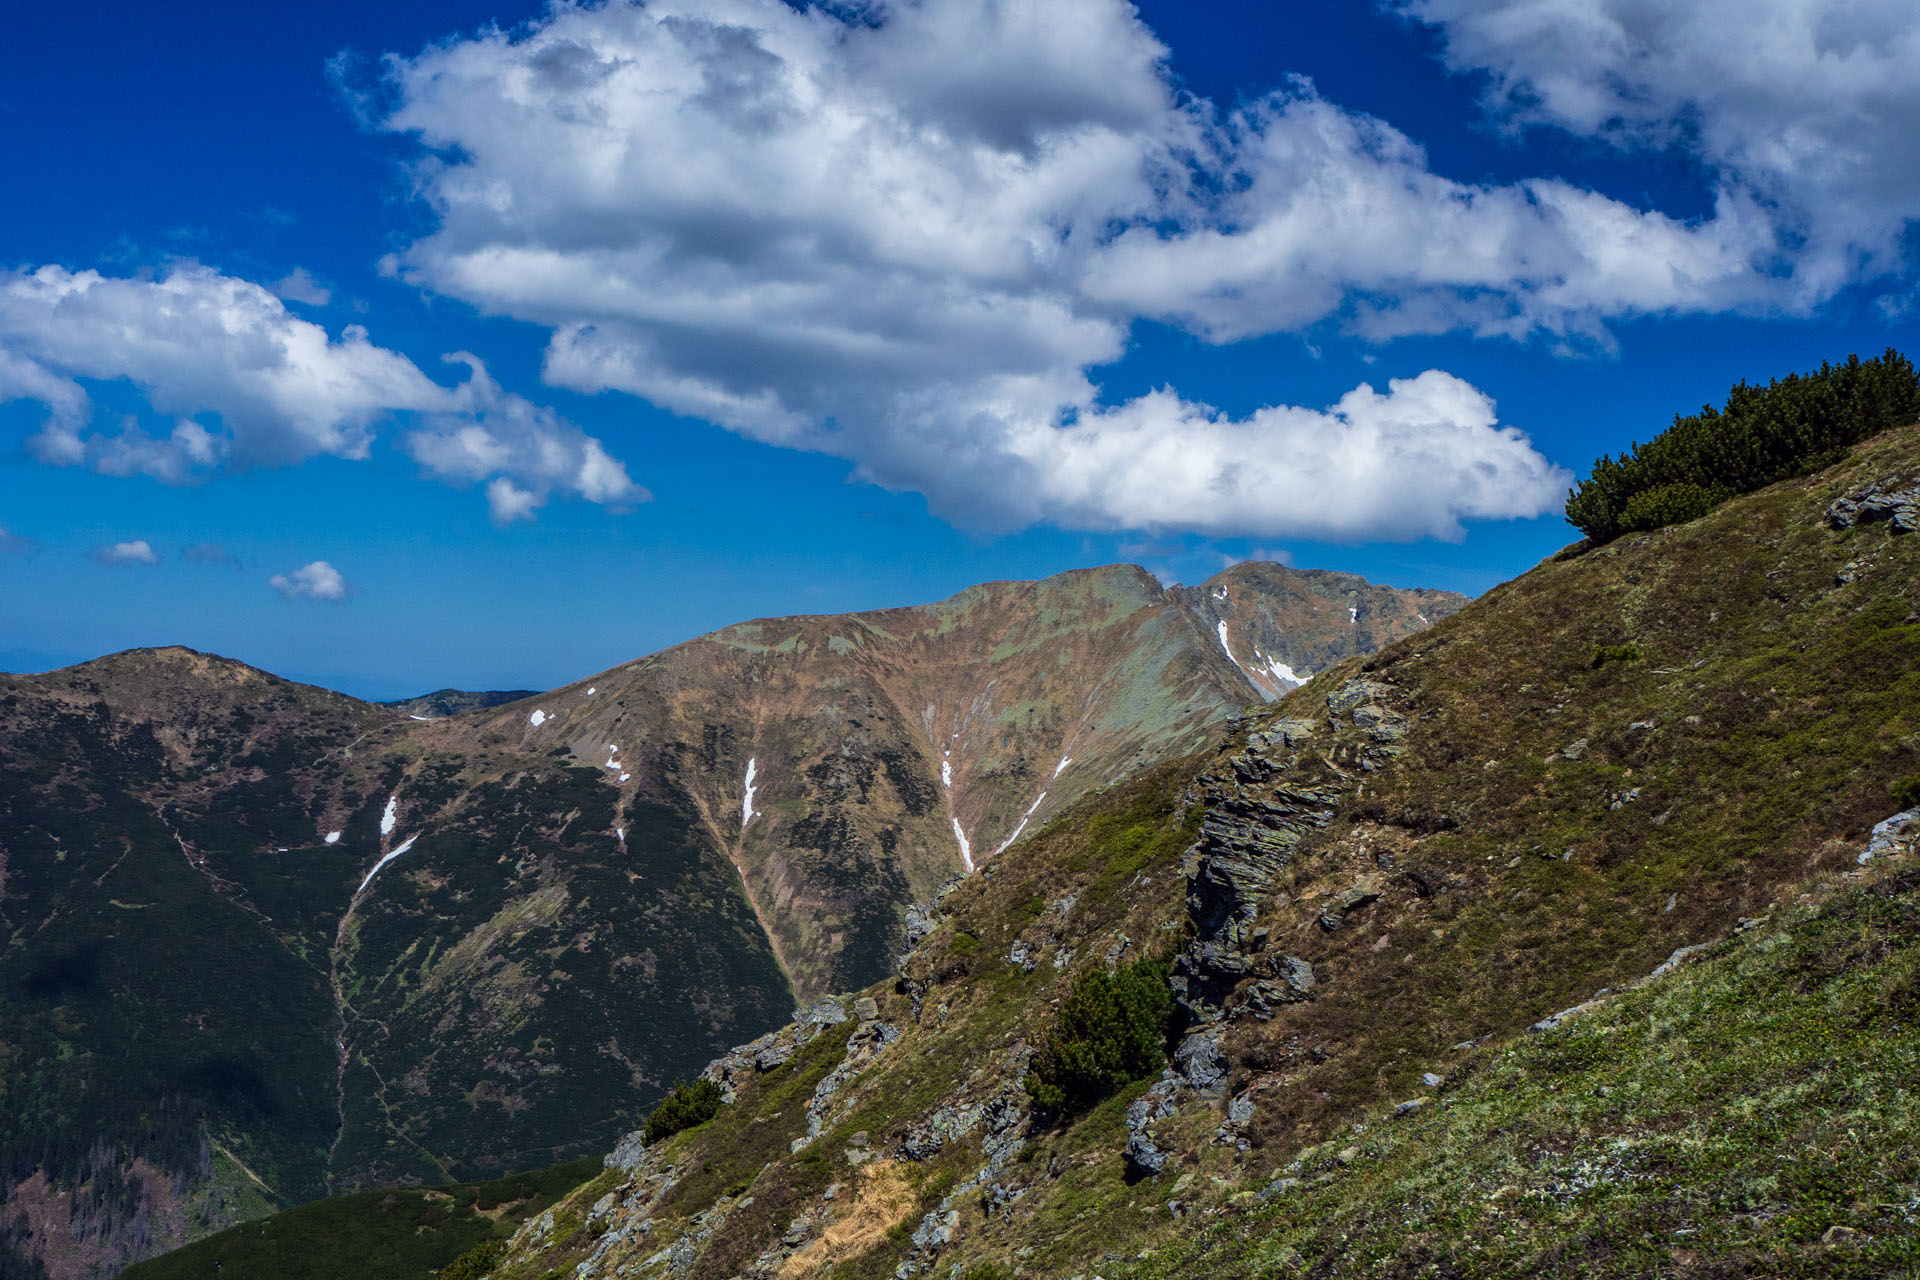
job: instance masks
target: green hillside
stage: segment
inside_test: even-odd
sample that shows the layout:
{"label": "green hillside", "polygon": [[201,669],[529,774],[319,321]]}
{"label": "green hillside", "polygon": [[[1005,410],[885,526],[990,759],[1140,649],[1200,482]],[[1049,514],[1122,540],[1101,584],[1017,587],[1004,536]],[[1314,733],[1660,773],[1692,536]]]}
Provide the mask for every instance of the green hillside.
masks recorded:
{"label": "green hillside", "polygon": [[[939,901],[896,980],[728,1055],[709,1072],[734,1099],[708,1125],[616,1155],[622,1173],[522,1228],[494,1280],[548,1276],[1316,1276],[1896,1274],[1912,1266],[1914,929],[1913,826],[1872,832],[1912,800],[1920,758],[1920,549],[1902,523],[1920,489],[1920,431],[1905,428],[1864,443],[1841,465],[1728,501],[1704,518],[1552,560],[1421,634],[1335,668],[1240,724],[1221,751],[1164,766],[1082,801]],[[1099,1038],[1120,1003],[1081,1017],[1083,976],[1169,955],[1178,1011],[1167,1068],[1080,1110],[1036,1107],[1037,1056],[1067,1036]]]}
{"label": "green hillside", "polygon": [[546,1169],[478,1184],[368,1191],[319,1201],[229,1229],[121,1272],[129,1280],[202,1280],[206,1277],[258,1277],[264,1280],[419,1280],[486,1241],[506,1239],[523,1220],[546,1209],[555,1199],[600,1172],[601,1160],[589,1158]]}

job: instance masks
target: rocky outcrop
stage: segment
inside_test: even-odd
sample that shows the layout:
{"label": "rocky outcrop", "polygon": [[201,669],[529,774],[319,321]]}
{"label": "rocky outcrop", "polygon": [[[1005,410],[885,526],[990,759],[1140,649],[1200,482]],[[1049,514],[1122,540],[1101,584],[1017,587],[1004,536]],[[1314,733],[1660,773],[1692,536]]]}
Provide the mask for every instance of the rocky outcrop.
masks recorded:
{"label": "rocky outcrop", "polygon": [[[1230,995],[1249,977],[1260,980],[1243,1007],[1253,1016],[1270,1017],[1275,1005],[1306,998],[1312,984],[1311,965],[1288,957],[1263,965],[1255,957],[1267,947],[1266,931],[1253,924],[1262,904],[1271,901],[1278,875],[1308,836],[1330,824],[1337,811],[1343,786],[1281,781],[1284,754],[1307,746],[1321,733],[1347,744],[1363,771],[1371,771],[1399,752],[1407,721],[1390,708],[1391,687],[1374,679],[1353,679],[1326,695],[1326,722],[1283,719],[1249,734],[1245,749],[1197,783],[1197,799],[1208,806],[1199,838],[1186,854],[1187,908],[1195,938],[1174,962],[1173,985],[1177,1002],[1189,1020],[1203,1024],[1220,1017]],[[1380,886],[1366,881],[1330,905],[1320,921],[1329,931],[1339,928],[1347,914],[1378,898]]]}
{"label": "rocky outcrop", "polygon": [[1898,487],[1898,482],[1884,481],[1860,489],[1831,503],[1825,511],[1825,523],[1833,529],[1843,530],[1884,521],[1889,523],[1892,533],[1899,534],[1920,531],[1920,484]]}
{"label": "rocky outcrop", "polygon": [[786,1063],[798,1049],[809,1043],[828,1027],[842,1025],[851,1019],[841,1000],[829,999],[813,1003],[795,1011],[794,1022],[733,1049],[709,1063],[701,1076],[720,1085],[725,1102],[734,1101],[738,1085],[751,1074],[769,1071]]}

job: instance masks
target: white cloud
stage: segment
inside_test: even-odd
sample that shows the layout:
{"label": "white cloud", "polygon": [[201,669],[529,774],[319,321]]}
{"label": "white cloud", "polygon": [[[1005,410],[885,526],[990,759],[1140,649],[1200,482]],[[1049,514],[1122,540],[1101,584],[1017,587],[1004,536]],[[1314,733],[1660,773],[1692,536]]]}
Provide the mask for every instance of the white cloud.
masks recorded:
{"label": "white cloud", "polygon": [[267,583],[282,596],[291,599],[302,598],[339,603],[348,598],[354,587],[327,561],[316,560],[288,574],[274,574]]}
{"label": "white cloud", "polygon": [[1670,5],[1631,0],[1407,0],[1408,12],[1445,30],[1448,61],[1458,69],[1489,72],[1489,100],[1504,119],[1516,125],[1550,125],[1629,148],[1678,148],[1699,158],[1727,199],[1752,200],[1782,230],[1782,287],[1798,306],[1816,302],[1855,277],[1902,268],[1900,241],[1920,207],[1920,61],[1920,26],[1911,0],[1700,0]]}
{"label": "white cloud", "polygon": [[485,483],[494,522],[501,525],[532,516],[554,490],[574,493],[592,502],[615,505],[648,500],[651,494],[632,483],[623,465],[606,453],[602,443],[547,409],[500,390],[476,356],[457,352],[447,359],[467,365],[470,377],[457,389],[449,410],[426,415],[421,428],[406,434],[405,447],[428,472],[454,483]]}
{"label": "white cloud", "polygon": [[0,554],[29,554],[37,548],[35,540],[11,532],[0,525]]}
{"label": "white cloud", "polygon": [[117,566],[139,565],[152,566],[160,563],[160,557],[145,539],[114,543],[97,547],[93,553],[94,558],[102,564]]}
{"label": "white cloud", "polygon": [[325,306],[331,301],[332,291],[303,267],[297,267],[269,287],[274,294],[284,300],[316,306]]}
{"label": "white cloud", "polygon": [[[990,528],[1041,520],[1094,528],[1149,526],[1272,536],[1450,535],[1462,519],[1536,514],[1554,505],[1564,478],[1489,416],[1485,398],[1436,372],[1400,382],[1386,397],[1361,387],[1329,413],[1275,406],[1234,424],[1169,392],[1104,406],[1087,372],[1124,354],[1128,327],[1143,316],[1180,324],[1214,342],[1335,323],[1374,337],[1448,331],[1600,341],[1611,317],[1801,304],[1776,271],[1781,245],[1763,200],[1730,188],[1710,221],[1685,223],[1549,179],[1504,186],[1457,182],[1433,173],[1417,144],[1380,121],[1335,107],[1300,81],[1227,113],[1174,91],[1159,42],[1122,0],[957,0],[801,10],[775,0],[615,0],[599,7],[562,6],[514,33],[490,30],[387,63],[393,109],[380,123],[424,143],[413,175],[439,226],[390,263],[404,279],[552,329],[546,378],[579,391],[622,390],[764,441],[848,457],[874,482],[922,491],[945,516]],[[1396,500],[1372,505],[1328,481],[1360,475]],[[1374,436],[1392,449],[1369,462],[1359,451]]]}
{"label": "white cloud", "polygon": [[[0,274],[0,400],[27,398],[48,406],[49,419],[27,446],[41,461],[184,484],[219,468],[288,464],[321,455],[365,459],[380,425],[399,415],[415,423],[406,446],[430,475],[450,482],[476,485],[495,475],[508,477],[542,503],[555,491],[603,504],[641,501],[647,496],[598,442],[545,408],[503,390],[471,355],[457,355],[470,376],[451,388],[432,381],[405,355],[374,345],[363,327],[347,326],[338,336],[294,315],[267,289],[196,264],[182,264],[158,279],[111,277],[53,266]],[[167,434],[156,436],[132,421],[109,433],[95,429],[82,379],[131,381],[157,411],[177,418]],[[479,466],[476,455],[432,444],[458,434],[488,448],[489,465]]]}

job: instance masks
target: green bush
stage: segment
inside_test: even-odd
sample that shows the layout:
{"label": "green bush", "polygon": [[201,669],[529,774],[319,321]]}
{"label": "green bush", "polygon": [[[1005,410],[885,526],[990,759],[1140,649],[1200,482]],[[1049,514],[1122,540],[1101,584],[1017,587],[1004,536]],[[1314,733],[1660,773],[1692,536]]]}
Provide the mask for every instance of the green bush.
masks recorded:
{"label": "green bush", "polygon": [[460,1255],[438,1271],[439,1280],[482,1280],[506,1253],[506,1242],[498,1239],[485,1241]]}
{"label": "green bush", "polygon": [[1630,642],[1621,644],[1596,646],[1590,665],[1596,670],[1610,662],[1638,661],[1642,655],[1637,645]]}
{"label": "green bush", "polygon": [[1627,533],[1695,519],[1726,499],[1831,464],[1852,445],[1884,430],[1920,420],[1920,375],[1906,358],[1890,347],[1880,358],[1862,362],[1856,354],[1839,366],[1824,363],[1818,371],[1776,380],[1763,388],[1742,382],[1733,387],[1722,410],[1705,405],[1697,415],[1676,417],[1670,429],[1618,457],[1597,458],[1590,477],[1569,492],[1565,517],[1597,545]]}
{"label": "green bush", "polygon": [[1028,1089],[1037,1107],[1059,1117],[1083,1111],[1132,1082],[1150,1076],[1163,1067],[1173,1007],[1167,962],[1147,957],[1110,973],[1096,967],[1076,977],[1058,1012],[1055,1023],[1035,1057]]}
{"label": "green bush", "polygon": [[1913,775],[1897,781],[1890,786],[1889,790],[1892,801],[1901,811],[1920,807],[1920,775]]}
{"label": "green bush", "polygon": [[712,1119],[718,1112],[723,1100],[723,1095],[718,1083],[703,1078],[692,1083],[676,1082],[673,1088],[649,1114],[644,1127],[644,1140],[649,1145]]}
{"label": "green bush", "polygon": [[1723,487],[1708,488],[1691,482],[1679,482],[1661,485],[1634,495],[1627,501],[1620,521],[1623,532],[1651,530],[1688,522],[1704,515],[1732,495],[1732,491]]}

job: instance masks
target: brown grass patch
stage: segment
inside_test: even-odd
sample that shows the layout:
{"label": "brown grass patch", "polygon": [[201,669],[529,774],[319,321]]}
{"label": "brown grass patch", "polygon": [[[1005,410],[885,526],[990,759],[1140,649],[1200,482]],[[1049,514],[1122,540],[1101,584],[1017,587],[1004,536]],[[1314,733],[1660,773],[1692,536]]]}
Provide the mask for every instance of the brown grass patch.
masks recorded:
{"label": "brown grass patch", "polygon": [[859,1256],[883,1241],[891,1230],[905,1220],[918,1205],[918,1195],[896,1161],[879,1160],[862,1169],[859,1185],[844,1214],[826,1227],[818,1238],[788,1258],[779,1274],[783,1280],[816,1274],[845,1260]]}

